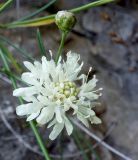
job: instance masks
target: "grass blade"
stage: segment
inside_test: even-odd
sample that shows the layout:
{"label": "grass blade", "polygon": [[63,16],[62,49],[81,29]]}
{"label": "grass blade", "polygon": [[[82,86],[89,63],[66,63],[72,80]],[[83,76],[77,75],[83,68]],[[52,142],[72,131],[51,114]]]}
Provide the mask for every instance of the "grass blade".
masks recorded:
{"label": "grass blade", "polygon": [[[85,143],[86,145],[95,156],[95,158],[96,160],[100,160],[100,157],[99,156],[93,148],[93,146],[89,140],[85,140],[88,142]],[[76,132],[78,136],[81,140],[81,142],[84,138],[84,134],[83,136],[82,131],[81,133],[79,129],[79,132],[77,129]]]}
{"label": "grass blade", "polygon": [[57,1],[58,0],[51,0],[51,1],[36,11],[24,17],[19,19],[18,21],[23,21],[31,18],[37,15],[41,12],[45,10]]}
{"label": "grass blade", "polygon": [[4,3],[0,3],[0,9],[2,7]]}
{"label": "grass blade", "polygon": [[55,20],[54,19],[55,16],[52,15],[48,16],[37,18],[32,20],[20,21],[22,22],[18,21],[5,25],[6,26],[1,26],[3,27],[10,28],[25,27],[35,27],[39,26],[48,25],[54,23]]}
{"label": "grass blade", "polygon": [[115,2],[117,0],[97,0],[99,1],[92,2],[87,4],[80,7],[75,8],[70,10],[71,12],[76,13],[77,13],[83,10],[87,10],[91,8],[103,5],[111,2]]}
{"label": "grass blade", "polygon": [[81,144],[80,140],[77,135],[75,131],[73,134],[73,138],[77,145],[80,150],[82,151],[83,155],[83,159],[85,160],[89,160],[88,156],[87,155],[84,151],[84,149],[82,145]]}
{"label": "grass blade", "polygon": [[6,76],[11,77],[15,79],[15,80],[19,80],[18,81],[23,83],[26,84],[26,83],[22,81],[22,79],[18,76],[14,74],[11,72],[10,72],[4,68],[1,69],[0,67],[0,73],[3,74],[1,73],[8,75]]}
{"label": "grass blade", "polygon": [[41,34],[39,29],[37,29],[37,38],[38,44],[40,51],[40,52],[42,56],[46,56],[46,52],[43,42]]}
{"label": "grass blade", "polygon": [[8,1],[0,5],[0,13],[8,7],[14,0],[8,0]]}
{"label": "grass blade", "polygon": [[20,72],[22,71],[16,60],[13,56],[11,52],[1,43],[0,44],[0,48],[2,52],[6,55],[6,59],[7,57],[8,59],[16,70],[17,70],[18,73],[22,73]]}
{"label": "grass blade", "polygon": [[30,55],[32,54],[30,54],[26,51],[25,50],[20,48],[15,45],[8,39],[2,36],[0,36],[0,39],[1,41],[6,43],[10,45],[15,49],[18,51],[20,51],[18,52],[22,54],[21,55],[31,61],[34,61],[34,58]]}
{"label": "grass blade", "polygon": [[[0,27],[3,28],[10,28],[25,27],[35,27],[39,26],[48,25],[54,23],[55,14],[52,15],[43,17],[42,17],[30,20],[20,21],[16,21],[12,23],[4,25],[0,24]],[[69,10],[70,11],[74,13],[77,13],[81,11],[86,10],[90,8],[102,5],[110,2],[114,2],[116,0],[97,0],[99,1],[92,2],[88,4],[84,5],[80,7],[79,7]]]}

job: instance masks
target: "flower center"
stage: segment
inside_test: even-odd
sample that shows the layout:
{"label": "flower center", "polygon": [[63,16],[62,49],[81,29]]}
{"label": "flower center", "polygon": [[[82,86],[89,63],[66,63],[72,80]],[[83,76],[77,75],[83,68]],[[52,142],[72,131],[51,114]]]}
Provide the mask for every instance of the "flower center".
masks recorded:
{"label": "flower center", "polygon": [[55,87],[57,88],[59,95],[60,95],[66,98],[73,96],[76,97],[78,95],[79,91],[79,90],[76,85],[76,84],[72,82],[67,81],[65,82],[59,82],[55,83]]}

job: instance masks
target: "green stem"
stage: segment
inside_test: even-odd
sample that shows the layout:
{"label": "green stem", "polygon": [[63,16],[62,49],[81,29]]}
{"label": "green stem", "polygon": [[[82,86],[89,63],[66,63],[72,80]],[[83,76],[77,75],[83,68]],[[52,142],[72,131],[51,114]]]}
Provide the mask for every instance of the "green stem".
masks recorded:
{"label": "green stem", "polygon": [[32,129],[36,137],[38,143],[43,153],[46,160],[51,160],[51,158],[49,156],[48,152],[45,147],[45,145],[44,145],[41,137],[36,127],[37,126],[35,126],[33,121],[32,121],[30,122],[29,122]]}
{"label": "green stem", "polygon": [[62,35],[60,45],[58,49],[57,55],[56,56],[55,63],[57,64],[60,56],[61,56],[64,45],[66,37],[67,37],[68,32],[64,32],[62,31],[61,35],[62,33],[61,37]]}
{"label": "green stem", "polygon": [[84,5],[80,7],[79,7],[69,10],[70,11],[74,13],[77,13],[81,11],[86,10],[90,8],[98,6],[111,2],[116,1],[114,0],[97,0],[99,1],[92,2],[88,4]]}
{"label": "green stem", "polygon": [[[46,160],[51,160],[48,153],[47,149],[46,149],[42,139],[38,131],[36,126],[35,125],[33,121],[29,122],[29,123],[34,133],[38,143],[44,155],[45,159]],[[0,49],[0,55],[3,61],[4,65],[6,69],[6,70],[10,72],[10,68],[4,55]],[[12,77],[10,76],[11,81],[14,88],[15,90],[17,87],[16,80]],[[19,100],[22,105],[23,103],[23,101],[20,97]]]}
{"label": "green stem", "polygon": [[0,12],[1,12],[7,7],[11,4],[11,2],[15,1],[13,0],[9,0],[3,4],[0,8]]}

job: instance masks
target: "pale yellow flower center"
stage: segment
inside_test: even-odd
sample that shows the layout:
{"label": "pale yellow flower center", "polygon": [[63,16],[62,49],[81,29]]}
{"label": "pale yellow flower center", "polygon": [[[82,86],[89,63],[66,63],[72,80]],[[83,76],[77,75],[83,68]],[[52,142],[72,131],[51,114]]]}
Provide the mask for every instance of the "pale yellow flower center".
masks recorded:
{"label": "pale yellow flower center", "polygon": [[65,82],[59,82],[55,83],[55,87],[58,89],[58,93],[62,96],[66,98],[73,96],[76,97],[78,95],[79,91],[79,90],[74,82],[71,82],[67,81]]}

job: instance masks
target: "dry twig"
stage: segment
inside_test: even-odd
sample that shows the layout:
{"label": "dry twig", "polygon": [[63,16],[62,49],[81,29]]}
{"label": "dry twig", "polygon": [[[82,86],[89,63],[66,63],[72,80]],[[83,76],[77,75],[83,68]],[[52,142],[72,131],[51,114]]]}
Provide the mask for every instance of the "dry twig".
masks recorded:
{"label": "dry twig", "polygon": [[7,128],[9,130],[10,130],[13,135],[17,138],[19,142],[23,144],[27,149],[31,150],[31,151],[40,155],[42,155],[41,152],[37,151],[37,149],[36,149],[31,146],[30,147],[30,143],[29,145],[26,141],[24,141],[20,135],[15,131],[9,123],[4,114],[2,110],[0,108],[0,116],[3,122]]}
{"label": "dry twig", "polygon": [[1,74],[0,75],[0,79],[1,79],[9,84],[11,84],[11,81],[6,77]]}
{"label": "dry twig", "polygon": [[[43,156],[42,153],[37,150],[37,148],[32,147],[30,144],[23,139],[24,137],[17,133],[12,127],[9,123],[5,116],[3,111],[0,109],[0,116],[3,122],[7,128],[7,129],[11,131],[11,133],[15,136],[11,138],[13,139],[15,137],[17,140],[18,138],[18,141],[24,145],[27,149],[35,153],[36,154],[41,155],[39,156]],[[90,149],[91,148],[86,149],[82,152],[83,151],[76,152],[78,153],[67,154],[62,156],[57,154],[58,155],[54,154],[55,155],[51,154],[49,155],[54,158],[61,159],[61,157],[64,159],[76,157],[82,156],[81,155],[90,151],[92,151],[90,150],[93,149],[95,149],[99,144],[100,143],[96,143],[93,147]],[[105,136],[104,139],[109,135],[113,128],[113,124],[112,126]]]}
{"label": "dry twig", "polygon": [[93,133],[87,129],[87,128],[82,125],[77,121],[73,119],[72,122],[79,128],[88,135],[92,138],[96,140],[99,144],[103,146],[113,153],[125,160],[132,160],[132,159],[122,153],[111,146],[105,142],[103,141]]}

